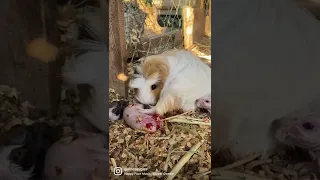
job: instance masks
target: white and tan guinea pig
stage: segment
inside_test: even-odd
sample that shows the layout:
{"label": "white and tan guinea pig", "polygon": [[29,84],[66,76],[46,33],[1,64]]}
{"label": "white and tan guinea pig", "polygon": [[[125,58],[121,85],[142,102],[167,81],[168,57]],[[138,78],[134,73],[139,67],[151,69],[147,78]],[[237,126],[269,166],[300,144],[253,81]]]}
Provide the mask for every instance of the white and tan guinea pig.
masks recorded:
{"label": "white and tan guinea pig", "polygon": [[154,55],[146,57],[136,69],[136,73],[133,77],[129,84],[131,88],[134,88],[136,100],[143,104],[147,104],[153,106],[151,109],[142,109],[141,111],[148,114],[157,113],[161,115],[172,110],[181,109],[185,111],[195,110],[195,100],[207,94],[211,93],[211,68],[203,62],[196,56],[189,51],[181,50],[173,50],[171,51],[167,51],[159,55]]}
{"label": "white and tan guinea pig", "polygon": [[107,111],[109,98],[108,93],[109,89],[108,76],[109,73],[108,68],[108,59],[109,55],[107,45],[103,36],[104,20],[101,18],[99,13],[104,13],[104,9],[97,9],[97,12],[88,13],[84,18],[87,21],[84,21],[83,26],[87,33],[92,36],[94,40],[78,40],[76,46],[79,53],[76,57],[67,61],[62,68],[63,81],[69,86],[75,88],[80,85],[90,85],[89,94],[89,98],[82,102],[81,115],[87,119],[92,125],[104,132],[108,133],[108,116],[109,112]]}

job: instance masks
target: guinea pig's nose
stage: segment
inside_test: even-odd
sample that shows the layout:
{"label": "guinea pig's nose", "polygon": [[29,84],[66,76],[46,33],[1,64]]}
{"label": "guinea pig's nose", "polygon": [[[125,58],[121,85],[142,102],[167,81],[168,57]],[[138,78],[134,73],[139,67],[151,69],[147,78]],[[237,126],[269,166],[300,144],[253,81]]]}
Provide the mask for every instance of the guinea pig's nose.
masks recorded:
{"label": "guinea pig's nose", "polygon": [[143,104],[143,108],[146,109],[151,109],[151,106],[147,104]]}
{"label": "guinea pig's nose", "polygon": [[199,99],[196,99],[195,103],[198,103]]}

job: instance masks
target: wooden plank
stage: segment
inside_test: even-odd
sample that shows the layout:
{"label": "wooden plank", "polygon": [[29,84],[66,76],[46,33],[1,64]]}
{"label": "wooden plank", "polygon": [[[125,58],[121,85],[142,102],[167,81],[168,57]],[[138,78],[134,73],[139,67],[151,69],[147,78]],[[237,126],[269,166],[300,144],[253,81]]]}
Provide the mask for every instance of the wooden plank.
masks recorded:
{"label": "wooden plank", "polygon": [[109,82],[110,86],[108,87],[115,89],[116,92],[123,96],[127,97],[128,91],[128,87],[127,83],[122,81],[118,80],[117,75],[121,73],[127,74],[126,57],[125,33],[124,18],[124,10],[122,2],[118,0],[110,0],[109,3],[109,60]]}
{"label": "wooden plank", "polygon": [[48,41],[58,47],[60,42],[59,30],[56,24],[56,9],[55,11],[56,4],[55,0],[44,0],[45,26],[43,24],[41,13],[41,0],[30,0],[26,1],[22,0],[4,0],[0,10],[2,14],[0,20],[3,25],[0,29],[0,37],[1,41],[0,46],[0,52],[2,59],[0,69],[0,84],[5,84],[16,88],[21,94],[21,100],[27,100],[34,105],[40,110],[45,110],[54,113],[56,112],[60,96],[60,92],[61,78],[57,78],[60,71],[59,63],[61,63],[61,57],[52,62],[48,63],[27,55],[26,50],[27,44],[32,40],[40,37],[45,34]]}
{"label": "wooden plank", "polygon": [[182,14],[183,20],[184,43],[184,48],[187,49],[191,48],[195,42],[199,41],[204,35],[205,24],[204,9],[202,8],[198,8],[184,7],[183,10]]}
{"label": "wooden plank", "polygon": [[205,17],[205,35],[211,37],[211,1],[208,1],[209,5],[209,15]]}

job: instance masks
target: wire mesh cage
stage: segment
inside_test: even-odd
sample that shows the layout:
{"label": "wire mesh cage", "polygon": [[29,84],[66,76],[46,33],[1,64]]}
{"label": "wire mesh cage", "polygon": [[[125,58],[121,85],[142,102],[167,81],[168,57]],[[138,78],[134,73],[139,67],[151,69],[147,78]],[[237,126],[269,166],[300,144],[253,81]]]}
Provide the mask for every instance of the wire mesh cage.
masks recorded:
{"label": "wire mesh cage", "polygon": [[185,6],[195,7],[198,1],[194,0],[124,0],[124,9],[126,40],[126,45],[129,52],[129,57],[138,57],[151,55],[160,53],[167,50],[184,46],[183,45],[183,27],[182,8]]}

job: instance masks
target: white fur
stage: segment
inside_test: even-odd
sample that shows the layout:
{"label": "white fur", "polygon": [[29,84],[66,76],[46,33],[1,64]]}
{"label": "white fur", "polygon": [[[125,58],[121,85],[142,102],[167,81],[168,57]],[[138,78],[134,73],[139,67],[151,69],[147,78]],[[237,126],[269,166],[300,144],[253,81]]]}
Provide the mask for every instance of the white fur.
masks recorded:
{"label": "white fur", "polygon": [[111,107],[113,108],[109,108],[109,120],[113,120],[111,121],[118,120],[120,116],[121,115],[117,115],[112,112],[112,110],[116,108],[117,107]]}
{"label": "white fur", "polygon": [[[86,40],[78,41],[77,45],[78,50],[84,50],[87,52],[80,55],[75,58],[70,60],[66,62],[62,69],[64,81],[70,86],[75,88],[79,84],[87,84],[93,87],[91,94],[92,98],[81,109],[81,114],[93,124],[97,128],[105,132],[108,132],[108,113],[107,108],[109,98],[108,94],[109,90],[108,78],[109,74],[108,66],[109,60],[108,62],[109,55],[104,36],[103,29],[105,29],[105,23],[103,23],[103,18],[100,18],[99,14],[92,14],[88,13],[83,17],[88,21],[85,21],[89,24],[84,24],[91,34],[97,40]],[[96,11],[103,14],[106,11]]]}
{"label": "white fur", "polygon": [[92,94],[91,93],[92,99],[85,106],[81,108],[81,114],[86,118],[97,128],[103,131],[108,132],[108,114],[107,107],[109,98],[108,95],[108,83],[107,79],[108,75],[107,65],[108,61],[108,52],[89,52],[78,57],[70,61],[65,64],[64,69],[64,80],[70,85],[76,87],[77,84],[88,84],[93,87]]}
{"label": "white fur", "polygon": [[135,99],[144,104],[156,105],[156,99],[151,92],[151,91],[150,87],[154,84],[158,82],[159,80],[158,78],[150,79],[146,79],[142,76],[141,76],[139,77],[138,77],[132,81],[130,81],[130,86],[133,88],[138,88],[139,90],[138,95],[134,98],[137,98]]}
{"label": "white fur", "polygon": [[[151,61],[158,56],[157,60],[158,59],[164,59],[164,63],[167,63],[169,66],[169,74],[164,85],[164,87],[161,93],[160,98],[157,103],[154,110],[159,114],[163,114],[167,104],[171,101],[173,101],[180,98],[182,102],[181,109],[185,111],[195,110],[195,100],[211,92],[211,68],[209,67],[196,56],[190,52],[182,50],[179,51],[169,51],[159,55],[150,56],[145,59],[144,62]],[[154,103],[154,98],[151,92],[150,88],[151,84],[157,81],[159,79],[155,79],[148,81],[142,75],[135,78],[131,81],[130,86],[133,88],[139,88],[140,93],[135,96],[141,103],[146,104],[150,104]],[[152,109],[146,111],[152,112]]]}

